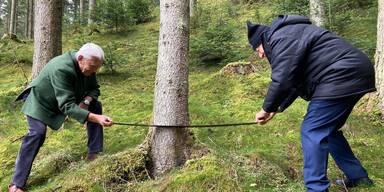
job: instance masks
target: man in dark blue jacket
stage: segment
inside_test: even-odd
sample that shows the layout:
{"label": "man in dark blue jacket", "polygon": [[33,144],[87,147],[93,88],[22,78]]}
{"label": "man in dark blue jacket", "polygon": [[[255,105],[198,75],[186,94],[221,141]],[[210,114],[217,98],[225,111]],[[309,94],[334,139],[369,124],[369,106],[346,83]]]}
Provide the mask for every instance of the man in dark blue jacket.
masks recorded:
{"label": "man in dark blue jacket", "polygon": [[318,192],[327,191],[330,183],[327,177],[327,170],[328,154],[330,153],[339,167],[346,174],[347,180],[337,180],[336,183],[345,183],[348,188],[361,184],[372,184],[365,169],[354,155],[347,141],[339,129],[343,126],[357,101],[366,93],[375,91],[375,78],[373,65],[365,54],[341,38],[325,29],[312,25],[308,18],[301,16],[290,15],[288,16],[279,16],[270,27],[262,25],[247,24],[249,42],[260,58],[267,58],[272,68],[271,82],[261,110],[256,115],[256,122],[263,124],[268,122],[278,112],[282,112],[299,96],[310,102],[301,127],[301,137],[304,159],[304,181],[308,191],[314,191]]}

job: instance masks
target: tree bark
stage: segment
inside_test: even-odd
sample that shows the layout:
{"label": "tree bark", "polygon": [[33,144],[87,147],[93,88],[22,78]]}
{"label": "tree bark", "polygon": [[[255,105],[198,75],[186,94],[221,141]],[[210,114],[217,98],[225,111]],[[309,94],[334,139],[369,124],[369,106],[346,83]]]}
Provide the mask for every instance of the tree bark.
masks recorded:
{"label": "tree bark", "polygon": [[0,16],[3,14],[2,9],[3,11],[2,7],[4,2],[4,0],[0,0]]}
{"label": "tree bark", "polygon": [[62,48],[62,26],[63,4],[62,0],[36,0],[35,19],[34,42],[34,51],[32,73],[32,78],[35,78],[48,61],[54,57],[61,54]]}
{"label": "tree bark", "polygon": [[376,80],[376,86],[378,91],[380,106],[383,115],[384,113],[384,0],[379,0],[378,3],[378,9],[377,30],[377,41],[375,57]]}
{"label": "tree bark", "polygon": [[84,22],[84,1],[86,0],[79,0],[79,11],[80,15],[79,18],[80,24],[83,24]]}
{"label": "tree bark", "polygon": [[10,24],[11,10],[11,6],[9,5],[9,1],[7,1],[7,7],[6,20],[6,24],[5,26],[7,35],[9,32],[10,34]]}
{"label": "tree bark", "polygon": [[16,34],[16,29],[17,21],[16,23],[17,17],[16,19],[17,15],[17,0],[12,0],[11,3],[11,11],[10,18],[9,33],[14,34]]}
{"label": "tree bark", "polygon": [[190,7],[189,5],[190,13],[190,17],[193,17],[196,3],[196,0],[190,0]]}
{"label": "tree bark", "polygon": [[34,0],[27,0],[27,14],[26,19],[27,17],[26,26],[26,32],[25,36],[30,39],[34,38],[33,37],[34,14]]}
{"label": "tree bark", "polygon": [[78,20],[78,10],[79,0],[73,0],[73,6],[74,18],[74,22],[75,24]]}
{"label": "tree bark", "polygon": [[310,0],[310,17],[313,23],[316,25],[321,27],[324,26],[325,22],[325,17],[324,4],[323,0]]}
{"label": "tree bark", "polygon": [[[189,121],[188,106],[188,63],[187,59],[189,39],[189,0],[160,0],[160,27],[158,47],[159,48],[155,86],[154,109],[154,124],[161,125],[188,125]],[[154,176],[158,176],[177,166],[184,164],[186,157],[187,148],[186,141],[188,134],[186,128],[167,128],[155,127],[151,129],[150,154],[152,162],[152,167],[151,171]]]}
{"label": "tree bark", "polygon": [[96,4],[96,0],[89,0],[89,10],[88,21],[88,25],[90,25],[94,23],[95,19],[95,12]]}

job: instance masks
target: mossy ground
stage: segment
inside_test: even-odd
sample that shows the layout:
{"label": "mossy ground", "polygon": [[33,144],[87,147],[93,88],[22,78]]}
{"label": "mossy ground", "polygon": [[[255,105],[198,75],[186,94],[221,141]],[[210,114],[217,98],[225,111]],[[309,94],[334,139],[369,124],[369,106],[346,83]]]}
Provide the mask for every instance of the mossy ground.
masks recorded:
{"label": "mossy ground", "polygon": [[[305,191],[302,181],[302,157],[300,141],[300,123],[306,110],[307,103],[302,100],[298,100],[282,114],[277,115],[273,121],[263,126],[259,125],[208,129],[190,129],[194,134],[196,143],[208,151],[187,161],[185,165],[158,179],[149,179],[145,168],[146,154],[138,146],[146,137],[148,129],[140,127],[115,126],[105,129],[105,144],[104,152],[100,158],[92,162],[85,161],[86,151],[86,130],[74,120],[68,120],[60,131],[48,131],[46,140],[35,161],[29,182],[30,191],[293,191]],[[106,32],[90,36],[66,32],[64,37],[64,51],[76,48],[84,41],[94,41],[108,50],[107,46],[113,47],[117,73],[110,73],[104,68],[99,75],[102,94],[100,98],[104,108],[104,112],[118,122],[149,123],[152,116],[154,84],[157,58],[158,19],[148,23],[136,26],[125,32],[115,33]],[[270,80],[268,69],[251,75],[222,75],[218,72],[224,65],[207,65],[191,62],[189,82],[190,87],[189,106],[191,124],[230,123],[253,121],[254,115],[260,108]],[[33,43],[20,44],[9,42],[5,45],[2,41],[4,50],[1,54],[0,90],[0,191],[5,191],[10,181],[20,141],[11,142],[27,132],[26,121],[20,112],[20,104],[16,105],[11,102],[27,81],[23,74],[30,74]],[[357,109],[350,117],[344,131],[355,153],[365,166],[376,185],[370,188],[362,187],[349,191],[384,191],[383,140],[384,130],[377,116]],[[269,18],[267,11],[245,11],[239,8],[239,21],[244,21],[258,14],[262,18]],[[362,31],[369,25],[369,30],[375,25],[373,21],[358,25],[359,29],[352,29],[352,24],[343,34],[350,39],[357,38],[353,34],[355,30]],[[238,51],[251,55],[249,48],[246,44],[245,29],[239,29],[240,42],[245,44]],[[341,177],[341,173],[331,159],[329,166],[329,178]],[[342,189],[332,186],[331,191],[342,191]],[[360,108],[364,108],[364,103],[360,103]],[[264,61],[260,65],[267,65]]]}

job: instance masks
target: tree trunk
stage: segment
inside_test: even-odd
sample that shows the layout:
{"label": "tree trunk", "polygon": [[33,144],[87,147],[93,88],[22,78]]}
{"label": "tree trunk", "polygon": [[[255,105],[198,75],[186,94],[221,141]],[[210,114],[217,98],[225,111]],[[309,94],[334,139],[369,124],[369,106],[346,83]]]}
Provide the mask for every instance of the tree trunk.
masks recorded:
{"label": "tree trunk", "polygon": [[[155,86],[154,109],[154,124],[161,125],[188,125],[189,121],[188,108],[188,63],[187,59],[189,39],[189,0],[160,0],[160,27],[158,47],[159,48],[156,79]],[[168,128],[154,127],[151,131],[151,138],[150,145],[151,149],[150,154],[152,162],[152,175],[157,176],[162,174],[177,166],[184,164],[187,150],[186,141],[188,137],[186,128]]]}
{"label": "tree trunk", "polygon": [[35,19],[34,44],[34,51],[32,73],[32,78],[36,77],[47,62],[54,57],[61,54],[62,48],[62,42],[61,38],[62,34],[62,26],[63,4],[63,0],[36,0]]}
{"label": "tree trunk", "polygon": [[78,19],[78,8],[79,0],[73,0],[73,5],[74,19],[73,18],[74,23],[77,23]]}
{"label": "tree trunk", "polygon": [[96,4],[96,0],[89,0],[89,10],[88,21],[88,25],[90,25],[94,23],[95,19],[95,12]]}
{"label": "tree trunk", "polygon": [[196,3],[196,0],[190,0],[190,7],[189,5],[190,13],[190,17],[193,17],[194,12]]}
{"label": "tree trunk", "polygon": [[0,0],[0,15],[1,17],[3,13],[2,10],[4,9],[2,9],[4,1],[5,0]]}
{"label": "tree trunk", "polygon": [[11,10],[11,6],[9,5],[9,1],[7,1],[7,6],[6,21],[6,26],[5,24],[6,28],[5,26],[6,30],[6,33],[9,34],[10,32],[10,24]]}
{"label": "tree trunk", "polygon": [[79,0],[79,5],[80,19],[79,17],[80,24],[83,24],[84,22],[84,1],[86,0]]}
{"label": "tree trunk", "polygon": [[17,11],[17,0],[12,0],[11,5],[10,23],[9,28],[9,33],[14,34],[16,34],[16,27],[17,21],[16,23]]}
{"label": "tree trunk", "polygon": [[316,25],[321,27],[324,26],[325,22],[325,17],[324,4],[323,0],[310,0],[310,17],[313,23]]}
{"label": "tree trunk", "polygon": [[379,0],[378,3],[378,16],[377,23],[378,21],[377,28],[377,41],[375,57],[376,78],[376,86],[378,90],[379,99],[380,103],[380,108],[382,112],[383,115],[384,113],[384,0]]}
{"label": "tree trunk", "polygon": [[33,37],[33,33],[34,15],[34,0],[27,0],[27,14],[26,19],[27,17],[26,26],[26,32],[25,36],[30,39],[34,38]]}

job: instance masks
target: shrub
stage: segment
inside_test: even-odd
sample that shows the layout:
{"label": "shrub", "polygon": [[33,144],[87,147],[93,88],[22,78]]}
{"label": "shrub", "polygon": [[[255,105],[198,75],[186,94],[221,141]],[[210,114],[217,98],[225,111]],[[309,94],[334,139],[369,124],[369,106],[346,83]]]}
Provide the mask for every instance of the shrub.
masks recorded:
{"label": "shrub", "polygon": [[[224,4],[219,4],[216,2],[212,2],[203,4],[198,2],[194,16],[191,20],[192,37],[191,38],[191,52],[192,59],[196,59],[206,63],[219,63],[235,56],[234,49],[237,39],[235,34],[240,27],[235,19],[237,15],[237,7],[232,5],[229,1]],[[220,12],[220,14],[211,14],[214,12]]]}
{"label": "shrub", "polygon": [[204,31],[203,31],[201,35],[198,35],[191,40],[191,52],[192,56],[195,56],[204,62],[213,62],[217,63],[225,59],[230,57],[232,54],[232,46],[235,39],[235,27],[231,24],[227,22],[223,21],[219,21],[212,24]]}

